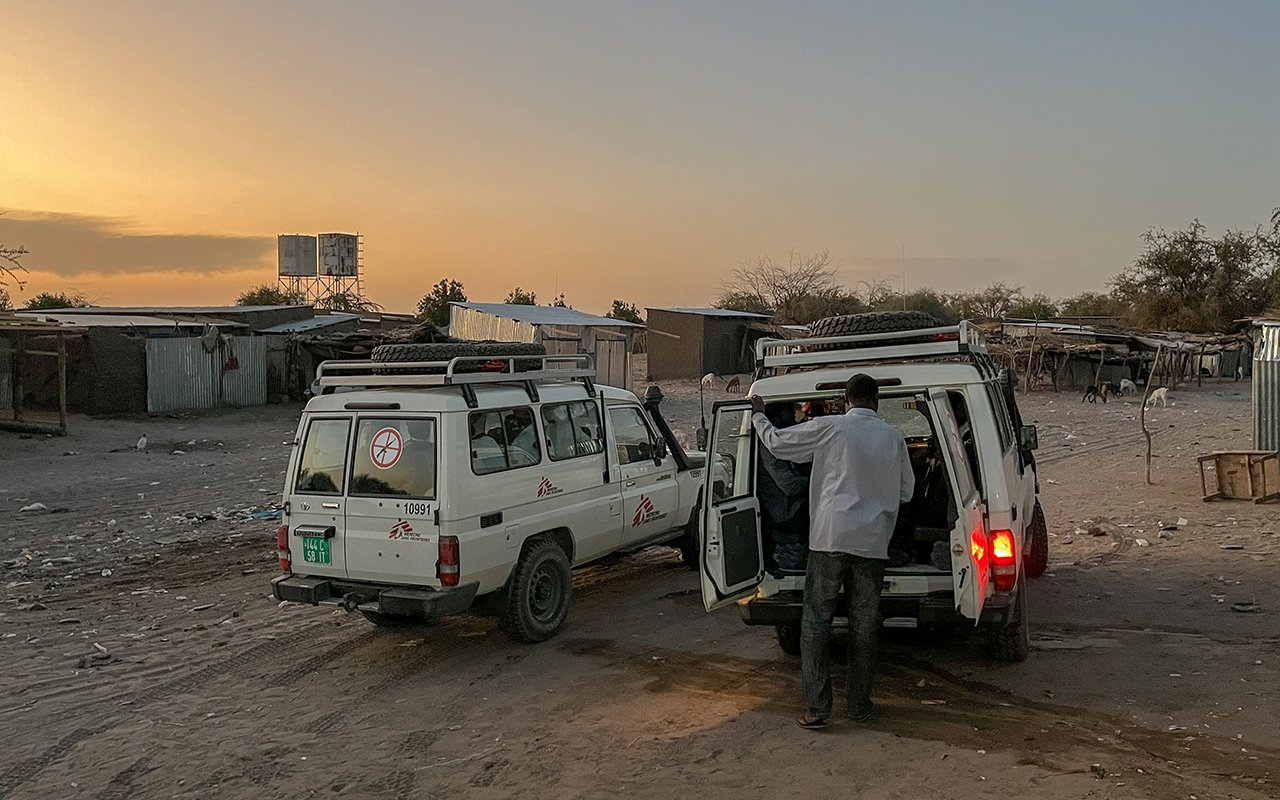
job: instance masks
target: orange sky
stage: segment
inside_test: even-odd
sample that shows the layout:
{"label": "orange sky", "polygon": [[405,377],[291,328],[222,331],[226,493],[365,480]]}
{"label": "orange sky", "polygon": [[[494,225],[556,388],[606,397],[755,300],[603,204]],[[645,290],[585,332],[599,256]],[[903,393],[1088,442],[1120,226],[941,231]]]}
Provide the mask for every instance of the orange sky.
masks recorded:
{"label": "orange sky", "polygon": [[[27,291],[76,289],[103,305],[222,303],[274,275],[276,233],[359,230],[365,237],[368,294],[390,310],[405,311],[441,276],[461,279],[473,300],[498,301],[517,283],[549,302],[558,287],[574,306],[602,313],[616,296],[642,305],[708,304],[734,263],[766,254],[784,261],[789,250],[830,250],[847,283],[897,276],[905,244],[908,283],[956,290],[1000,280],[1062,295],[1099,287],[1135,255],[1138,235],[1149,225],[1250,225],[1268,216],[1280,170],[1269,148],[1278,112],[1259,103],[1232,105],[1229,126],[1211,105],[1261,74],[1276,74],[1275,51],[1246,32],[1267,28],[1262,19],[1221,29],[1173,14],[1158,44],[1136,45],[1147,21],[1103,15],[1096,27],[1015,13],[920,13],[816,3],[795,14],[751,5],[464,4],[220,3],[30,3],[0,0],[6,46],[0,52],[0,107],[7,109],[0,153],[0,241],[29,246]],[[1233,59],[1191,62],[1190,46],[1230,35]]]}

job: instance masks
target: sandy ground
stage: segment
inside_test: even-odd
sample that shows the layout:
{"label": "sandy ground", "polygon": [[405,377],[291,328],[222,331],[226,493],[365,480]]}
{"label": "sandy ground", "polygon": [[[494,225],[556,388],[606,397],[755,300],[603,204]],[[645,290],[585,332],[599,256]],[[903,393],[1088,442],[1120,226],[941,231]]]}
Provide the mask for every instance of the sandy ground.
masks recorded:
{"label": "sandy ground", "polygon": [[[144,798],[674,797],[861,797],[1259,798],[1280,796],[1280,588],[1275,578],[1280,523],[1274,506],[1201,501],[1194,455],[1249,445],[1249,403],[1246,388],[1229,384],[1172,393],[1173,406],[1154,410],[1156,485],[1145,487],[1135,401],[1083,406],[1071,395],[1034,394],[1023,401],[1025,417],[1040,425],[1043,498],[1053,533],[1050,571],[1031,587],[1035,650],[1024,665],[991,664],[971,635],[930,642],[909,632],[886,632],[879,720],[867,727],[843,720],[823,733],[798,730],[798,661],[779,652],[770,630],[744,627],[732,610],[704,614],[694,579],[671,550],[657,549],[576,573],[574,607],[564,633],[536,647],[511,644],[487,618],[466,616],[407,632],[385,632],[343,613],[272,601],[275,522],[246,518],[277,500],[297,407],[130,421],[73,420],[69,438],[0,436],[0,798]],[[667,386],[669,417],[686,430],[697,425],[697,384]],[[1262,613],[1234,612],[1237,601],[1256,602]],[[17,512],[37,500],[50,512]],[[726,399],[721,385],[707,399]]]}

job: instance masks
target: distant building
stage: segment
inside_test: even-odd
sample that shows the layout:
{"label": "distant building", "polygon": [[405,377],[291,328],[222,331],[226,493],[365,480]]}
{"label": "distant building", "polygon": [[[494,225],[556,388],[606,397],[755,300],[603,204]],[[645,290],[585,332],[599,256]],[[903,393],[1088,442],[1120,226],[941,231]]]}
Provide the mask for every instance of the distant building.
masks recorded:
{"label": "distant building", "polygon": [[761,337],[779,335],[777,328],[768,324],[770,317],[763,314],[712,308],[648,308],[647,313],[647,344],[649,377],[655,380],[670,379],[697,379],[708,372],[723,375],[751,372],[754,366],[753,344]]}
{"label": "distant building", "polygon": [[470,341],[542,343],[549,355],[590,354],[594,357],[599,384],[631,389],[631,359],[634,347],[634,334],[644,327],[622,320],[588,314],[574,309],[550,306],[485,303],[452,302],[450,312],[449,336]]}

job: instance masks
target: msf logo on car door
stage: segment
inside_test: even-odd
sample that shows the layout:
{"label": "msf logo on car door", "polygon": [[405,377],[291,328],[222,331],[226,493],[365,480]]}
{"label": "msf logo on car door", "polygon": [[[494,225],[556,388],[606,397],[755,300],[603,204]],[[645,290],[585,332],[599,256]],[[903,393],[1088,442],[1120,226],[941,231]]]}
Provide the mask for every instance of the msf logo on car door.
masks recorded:
{"label": "msf logo on car door", "polygon": [[668,514],[659,512],[654,505],[651,499],[646,495],[642,495],[633,518],[632,527],[637,527],[644,524],[665,518]]}

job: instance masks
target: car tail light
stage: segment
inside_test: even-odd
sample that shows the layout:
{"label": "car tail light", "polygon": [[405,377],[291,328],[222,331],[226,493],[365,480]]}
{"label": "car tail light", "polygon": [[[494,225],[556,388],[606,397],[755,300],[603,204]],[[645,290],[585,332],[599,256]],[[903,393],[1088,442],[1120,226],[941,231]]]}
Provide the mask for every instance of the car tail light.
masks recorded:
{"label": "car tail light", "polygon": [[978,566],[980,570],[986,561],[988,544],[985,532],[980,526],[971,533],[971,554],[974,561]]}
{"label": "car tail light", "polygon": [[438,551],[437,574],[443,586],[458,586],[460,570],[460,558],[458,537],[454,536],[440,536],[438,544]]}
{"label": "car tail light", "polygon": [[277,552],[279,567],[282,570],[287,572],[291,571],[291,558],[288,545],[289,528],[286,524],[278,527],[277,532]]}
{"label": "car tail light", "polygon": [[930,337],[931,341],[936,343],[939,342],[960,341],[960,337],[959,333],[943,333],[941,334],[936,334]]}
{"label": "car tail light", "polygon": [[993,569],[993,579],[996,589],[1000,591],[1010,591],[1015,587],[1017,575],[1016,548],[1013,532],[1009,530],[996,530],[991,533],[990,542],[990,550]]}

